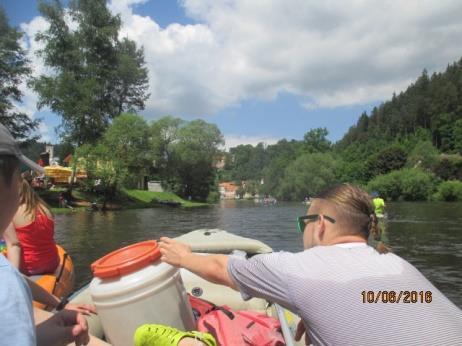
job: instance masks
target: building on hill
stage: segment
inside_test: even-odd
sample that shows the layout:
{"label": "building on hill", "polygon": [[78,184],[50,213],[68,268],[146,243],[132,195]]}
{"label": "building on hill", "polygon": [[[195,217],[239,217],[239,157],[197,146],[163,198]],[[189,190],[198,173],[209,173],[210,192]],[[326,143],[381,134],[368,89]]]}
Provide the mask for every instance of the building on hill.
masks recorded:
{"label": "building on hill", "polygon": [[70,166],[72,159],[72,154],[68,154],[64,159],[63,162],[63,166]]}
{"label": "building on hill", "polygon": [[235,199],[236,197],[237,185],[231,182],[223,182],[219,184],[220,199]]}

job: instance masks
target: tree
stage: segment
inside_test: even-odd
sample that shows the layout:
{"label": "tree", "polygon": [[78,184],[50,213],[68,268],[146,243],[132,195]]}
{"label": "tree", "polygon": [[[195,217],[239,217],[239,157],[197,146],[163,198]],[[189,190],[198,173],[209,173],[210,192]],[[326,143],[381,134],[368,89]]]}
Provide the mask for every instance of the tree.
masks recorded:
{"label": "tree", "polygon": [[178,139],[178,129],[186,123],[182,119],[169,116],[165,116],[154,122],[150,125],[149,134],[150,147],[153,155],[153,174],[159,179],[166,179],[175,173],[170,167],[169,163],[171,159],[171,148],[170,144]]}
{"label": "tree", "polygon": [[454,149],[455,149],[457,153],[462,154],[462,119],[458,119],[454,124],[453,132],[454,144]]}
{"label": "tree", "polygon": [[331,146],[331,142],[327,138],[328,132],[326,128],[317,128],[311,130],[304,135],[305,148],[308,153],[325,152],[329,150]]}
{"label": "tree", "polygon": [[443,113],[435,117],[432,123],[432,127],[435,141],[437,147],[443,152],[450,152],[454,147],[454,135],[453,130],[456,119],[456,115],[453,113]]}
{"label": "tree", "polygon": [[135,187],[142,177],[147,175],[149,167],[152,163],[151,157],[151,153],[148,149],[148,126],[142,117],[132,114],[123,114],[115,120],[107,130],[104,136],[96,145],[90,144],[86,144],[77,148],[73,166],[85,169],[89,177],[87,189],[91,190],[95,189],[95,181],[98,180],[97,191],[103,194],[103,209],[105,206],[106,201],[112,198],[120,187]]}
{"label": "tree", "polygon": [[232,170],[232,179],[238,181],[246,180],[256,178],[254,177],[255,171],[253,165],[254,147],[249,144],[245,145],[239,145],[236,147],[230,149],[231,161],[227,165],[225,169]]}
{"label": "tree", "polygon": [[262,172],[264,184],[260,186],[260,192],[266,194],[274,195],[279,185],[281,184],[285,169],[298,157],[304,142],[293,140],[290,142],[284,139],[279,141],[276,144],[268,146],[267,151],[267,163]]}
{"label": "tree", "polygon": [[17,29],[10,27],[4,9],[0,7],[0,123],[7,127],[16,140],[22,141],[29,137],[31,132],[37,128],[38,124],[38,120],[33,120],[26,114],[20,111],[15,107],[14,102],[20,102],[23,94],[19,88],[20,83],[30,74],[29,60],[28,62],[24,51],[19,44],[22,34]]}
{"label": "tree", "polygon": [[398,170],[404,167],[406,163],[407,157],[406,153],[400,146],[391,146],[382,150],[368,159],[365,164],[364,171],[365,169],[364,175],[367,181],[376,176],[388,173],[394,170]]}
{"label": "tree", "polygon": [[148,126],[146,122],[142,117],[132,114],[123,114],[114,120],[105,133],[102,142],[106,147],[111,148],[109,158],[118,163],[116,168],[121,168],[126,175],[119,174],[121,184],[126,187],[135,187],[140,185],[141,179],[148,175],[149,168],[152,164],[152,157],[151,153],[148,149]]}
{"label": "tree", "polygon": [[169,144],[169,151],[171,154],[169,161],[169,165],[173,174],[167,178],[173,191],[184,197],[191,197],[198,200],[206,200],[215,183],[216,170],[214,167],[215,160],[219,151],[219,146],[224,143],[222,135],[216,125],[207,123],[202,120],[194,120],[186,124],[178,129],[177,139]]}
{"label": "tree", "polygon": [[135,42],[125,38],[117,45],[117,55],[118,61],[116,75],[117,75],[115,89],[115,97],[118,108],[118,114],[125,112],[133,112],[137,109],[144,109],[144,104],[150,95],[147,94],[148,86],[148,71],[145,66],[144,53],[143,49],[137,49]]}
{"label": "tree", "polygon": [[430,140],[426,140],[424,141],[419,141],[410,153],[407,159],[408,166],[418,168],[416,167],[420,167],[426,169],[430,169],[434,167],[438,160],[438,150],[435,148]]}
{"label": "tree", "polygon": [[[113,152],[111,148],[101,142],[95,145],[86,144],[76,149],[76,155],[74,156],[72,164],[74,168],[84,169],[87,173],[88,177],[86,181],[86,188],[89,190],[96,190],[95,192],[102,194],[103,204],[102,209],[105,210],[107,201],[114,197],[117,190],[122,184],[123,179],[128,175],[125,167],[119,166],[120,162],[113,160],[111,156]],[[97,180],[99,184],[95,184]]]}
{"label": "tree", "polygon": [[315,154],[305,154],[299,157],[286,168],[282,181],[277,191],[276,196],[281,199],[286,200],[302,200],[307,196],[312,196],[317,194],[323,189],[332,184],[336,181],[335,173],[336,169],[336,163],[330,154],[313,153]]}
{"label": "tree", "polygon": [[458,155],[441,155],[438,160],[433,169],[433,172],[440,178],[444,180],[462,180],[462,156]]}
{"label": "tree", "polygon": [[52,2],[40,2],[39,10],[49,23],[49,29],[37,35],[36,39],[44,43],[44,48],[38,53],[53,73],[48,75],[42,75],[32,80],[30,85],[39,95],[38,108],[46,106],[62,117],[61,134],[67,141],[79,145],[83,143],[96,143],[103,134],[110,121],[126,110],[143,109],[146,98],[147,82],[147,71],[144,67],[143,49],[136,49],[135,43],[127,39],[119,42],[118,35],[121,24],[120,16],[113,16],[107,8],[105,0],[74,0],[70,2],[69,13],[72,23],[77,25],[74,31],[66,20],[66,11],[58,0]]}

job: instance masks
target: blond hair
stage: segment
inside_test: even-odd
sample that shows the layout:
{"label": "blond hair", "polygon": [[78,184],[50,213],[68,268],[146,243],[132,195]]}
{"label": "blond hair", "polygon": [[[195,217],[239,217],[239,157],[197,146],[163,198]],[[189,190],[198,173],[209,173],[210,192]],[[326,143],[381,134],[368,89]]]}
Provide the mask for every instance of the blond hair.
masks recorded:
{"label": "blond hair", "polygon": [[360,188],[349,184],[340,184],[331,187],[320,193],[316,198],[326,201],[335,206],[336,210],[341,214],[344,223],[348,225],[347,232],[358,234],[362,234],[367,240],[370,235],[378,242],[376,249],[381,253],[387,253],[390,249],[381,241],[382,235],[382,229],[379,227],[378,220],[373,202],[369,194]]}
{"label": "blond hair", "polygon": [[39,209],[43,212],[47,214],[52,214],[48,206],[47,205],[34,190],[27,181],[26,179],[22,179],[20,185],[20,200],[19,204],[25,206],[24,214],[28,215],[33,217],[31,218],[35,218],[35,214],[37,209]]}

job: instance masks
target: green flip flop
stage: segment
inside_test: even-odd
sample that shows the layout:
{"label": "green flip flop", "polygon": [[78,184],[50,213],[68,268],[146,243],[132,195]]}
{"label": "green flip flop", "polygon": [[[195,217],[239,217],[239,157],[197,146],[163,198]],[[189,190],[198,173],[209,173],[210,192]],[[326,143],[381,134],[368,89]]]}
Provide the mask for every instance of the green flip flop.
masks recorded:
{"label": "green flip flop", "polygon": [[175,328],[157,324],[146,324],[137,328],[134,337],[134,342],[135,346],[177,346],[180,340],[186,337],[190,337],[200,341],[208,346],[218,346],[213,336],[208,333],[203,333],[196,331],[187,332],[181,331]]}

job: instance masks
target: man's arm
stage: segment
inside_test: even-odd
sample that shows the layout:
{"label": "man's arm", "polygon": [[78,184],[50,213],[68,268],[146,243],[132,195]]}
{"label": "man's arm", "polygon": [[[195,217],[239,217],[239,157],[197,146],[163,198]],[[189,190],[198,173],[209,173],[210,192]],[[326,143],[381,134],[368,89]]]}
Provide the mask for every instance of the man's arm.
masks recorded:
{"label": "man's arm", "polygon": [[244,297],[254,297],[263,298],[269,301],[275,302],[293,311],[295,306],[288,295],[288,276],[284,269],[290,261],[286,258],[287,254],[282,253],[259,255],[253,257],[249,260],[236,260],[224,255],[209,255],[205,256],[192,253],[191,248],[187,245],[172,239],[162,237],[160,242],[161,260],[175,266],[187,269],[205,279],[214,283],[225,285],[241,292]]}
{"label": "man's arm", "polygon": [[160,250],[162,255],[161,260],[175,266],[184,268],[209,281],[218,284],[225,285],[237,290],[237,286],[228,274],[228,256],[224,255],[201,255],[192,253],[190,246],[167,237],[162,237],[160,243]]}

